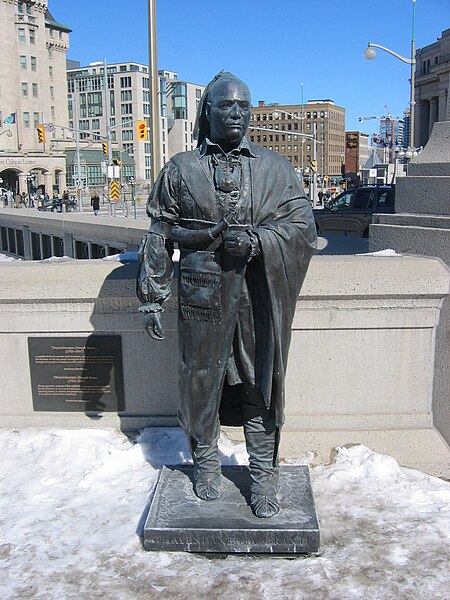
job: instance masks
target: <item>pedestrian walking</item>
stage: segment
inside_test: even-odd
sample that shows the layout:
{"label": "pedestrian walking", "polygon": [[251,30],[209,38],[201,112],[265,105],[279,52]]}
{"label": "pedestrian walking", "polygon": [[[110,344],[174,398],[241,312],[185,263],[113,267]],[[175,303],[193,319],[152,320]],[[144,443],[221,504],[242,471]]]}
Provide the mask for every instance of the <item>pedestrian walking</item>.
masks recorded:
{"label": "pedestrian walking", "polygon": [[100,200],[98,195],[97,192],[93,192],[91,196],[91,205],[93,209],[94,215],[97,216],[99,212],[100,208]]}

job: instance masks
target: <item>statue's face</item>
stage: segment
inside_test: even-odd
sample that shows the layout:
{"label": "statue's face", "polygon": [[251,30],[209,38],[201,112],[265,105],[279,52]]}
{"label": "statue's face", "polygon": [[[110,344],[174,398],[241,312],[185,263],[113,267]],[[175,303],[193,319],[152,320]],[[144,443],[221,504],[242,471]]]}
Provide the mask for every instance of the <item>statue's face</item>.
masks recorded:
{"label": "statue's face", "polygon": [[247,86],[242,81],[234,80],[225,80],[216,84],[210,92],[206,109],[206,115],[210,124],[210,140],[217,143],[226,151],[238,147],[246,133],[250,121],[251,111],[251,102],[250,93]]}

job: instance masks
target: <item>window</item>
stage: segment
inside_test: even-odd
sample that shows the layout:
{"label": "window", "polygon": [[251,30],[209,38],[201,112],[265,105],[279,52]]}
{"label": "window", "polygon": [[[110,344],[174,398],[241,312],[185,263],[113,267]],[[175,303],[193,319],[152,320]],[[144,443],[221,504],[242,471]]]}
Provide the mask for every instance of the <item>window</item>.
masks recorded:
{"label": "window", "polygon": [[38,84],[36,83],[32,83],[32,94],[34,98],[37,98],[38,96]]}
{"label": "window", "polygon": [[28,83],[24,82],[22,82],[21,85],[21,92],[23,97],[27,97],[28,95]]}
{"label": "window", "polygon": [[29,38],[30,44],[35,44],[35,31],[34,29],[30,29],[29,32]]}
{"label": "window", "polygon": [[53,101],[54,97],[54,87],[52,86],[50,86],[50,97]]}
{"label": "window", "polygon": [[370,189],[366,190],[361,189],[357,194],[354,201],[353,208],[357,208],[366,209],[369,205],[370,200],[374,197],[374,191]]}
{"label": "window", "polygon": [[36,57],[32,56],[31,56],[30,60],[31,68],[32,71],[36,71],[37,69],[37,61]]}
{"label": "window", "polygon": [[90,92],[87,94],[88,110],[88,116],[92,117],[103,116],[102,96],[102,92]]}
{"label": "window", "polygon": [[49,66],[49,76],[52,80],[53,78],[53,66]]}
{"label": "window", "polygon": [[130,103],[128,104],[121,104],[121,114],[123,115],[132,114],[132,104]]}
{"label": "window", "polygon": [[79,99],[80,117],[82,118],[86,118],[87,114],[87,110],[86,95],[87,94],[83,93],[79,95]]}
{"label": "window", "polygon": [[23,124],[24,128],[30,128],[30,113],[28,112],[24,112],[23,115]]}
{"label": "window", "polygon": [[52,121],[53,120],[55,119],[55,107],[53,106],[50,107]]}
{"label": "window", "polygon": [[22,54],[19,58],[20,69],[22,70],[26,70],[27,68],[27,57],[23,55]]}
{"label": "window", "polygon": [[112,142],[115,142],[117,138],[116,135],[117,132],[115,131],[111,131],[110,134],[110,138]]}
{"label": "window", "polygon": [[115,102],[114,91],[110,91],[110,116],[114,116],[115,114]]}
{"label": "window", "polygon": [[33,115],[33,124],[36,129],[39,124],[39,114],[38,112],[34,112]]}
{"label": "window", "polygon": [[105,181],[105,175],[102,173],[100,165],[87,165],[87,180],[88,184],[93,185],[103,185]]}
{"label": "window", "polygon": [[131,76],[126,76],[128,77],[120,77],[120,87],[122,88],[126,88],[131,87]]}
{"label": "window", "polygon": [[99,128],[100,130],[100,120],[98,119],[92,119],[92,129],[98,130]]}
{"label": "window", "polygon": [[23,28],[19,28],[18,31],[18,35],[19,43],[21,44],[25,44],[25,29]]}
{"label": "window", "polygon": [[125,91],[121,91],[121,101],[124,102],[128,101],[132,101],[132,90],[123,90]]}
{"label": "window", "polygon": [[122,130],[122,140],[125,141],[132,141],[133,139],[133,130],[131,129],[125,129],[127,130]]}
{"label": "window", "polygon": [[18,2],[18,12],[22,14],[24,12],[23,9],[23,2]]}

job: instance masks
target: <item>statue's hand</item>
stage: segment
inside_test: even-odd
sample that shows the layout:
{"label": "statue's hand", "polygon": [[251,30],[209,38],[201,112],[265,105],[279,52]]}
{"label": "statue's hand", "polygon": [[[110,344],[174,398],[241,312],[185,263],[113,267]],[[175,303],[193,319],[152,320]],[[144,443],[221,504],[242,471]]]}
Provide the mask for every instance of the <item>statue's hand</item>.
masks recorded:
{"label": "statue's hand", "polygon": [[145,329],[152,339],[159,340],[165,339],[164,332],[162,328],[160,314],[159,312],[150,312],[146,313],[144,319],[145,319],[144,323]]}
{"label": "statue's hand", "polygon": [[241,231],[229,231],[224,237],[224,246],[227,251],[232,255],[238,257],[248,257],[251,247],[250,236],[245,232]]}

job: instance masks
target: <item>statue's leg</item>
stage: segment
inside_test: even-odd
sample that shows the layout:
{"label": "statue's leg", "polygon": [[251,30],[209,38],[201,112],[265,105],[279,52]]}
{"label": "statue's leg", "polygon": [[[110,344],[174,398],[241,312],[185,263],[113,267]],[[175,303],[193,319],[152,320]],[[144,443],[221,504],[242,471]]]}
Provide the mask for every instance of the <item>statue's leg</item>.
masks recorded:
{"label": "statue's leg", "polygon": [[279,512],[279,502],[277,497],[278,483],[278,456],[279,430],[275,425],[273,414],[264,406],[261,394],[252,392],[244,405],[244,431],[251,475],[251,497],[250,501],[253,512],[256,516],[265,518],[273,516]]}
{"label": "statue's leg", "polygon": [[201,444],[192,438],[189,438],[190,446],[194,464],[194,492],[200,499],[208,501],[220,498],[222,485],[221,466],[218,454],[218,437],[211,444]]}

